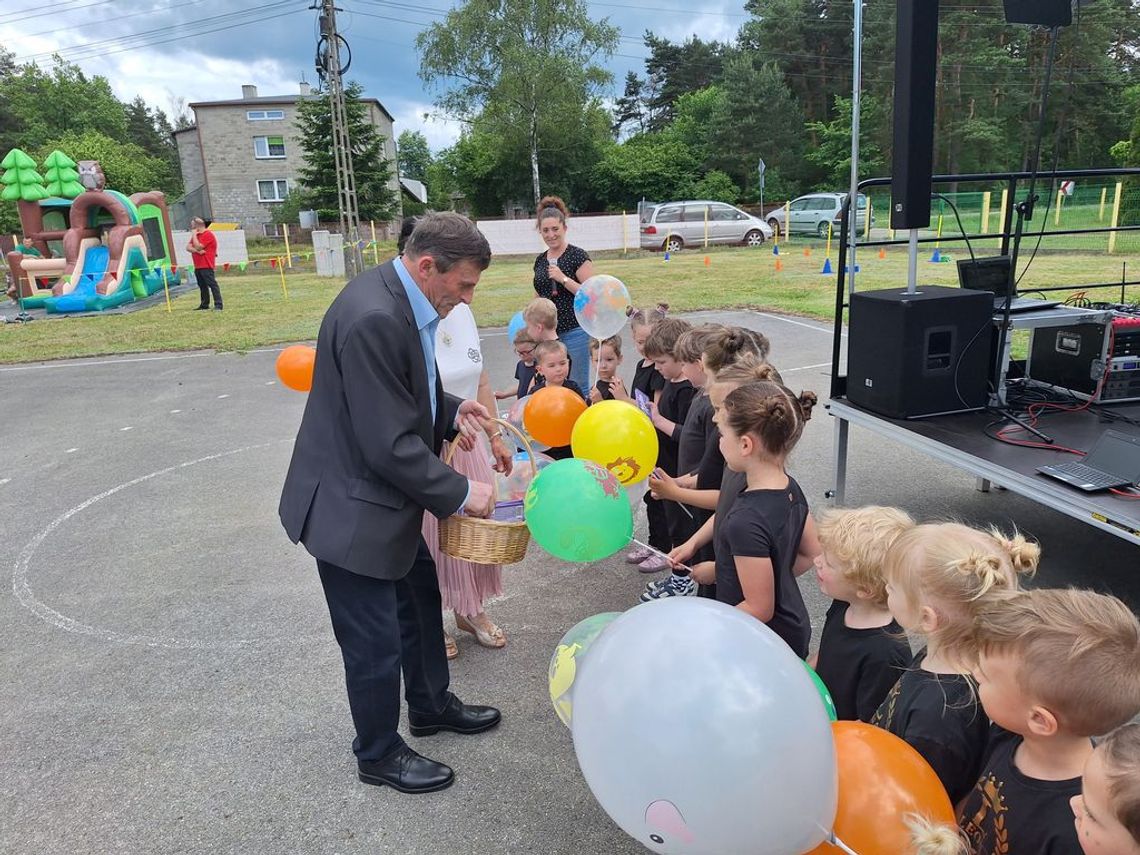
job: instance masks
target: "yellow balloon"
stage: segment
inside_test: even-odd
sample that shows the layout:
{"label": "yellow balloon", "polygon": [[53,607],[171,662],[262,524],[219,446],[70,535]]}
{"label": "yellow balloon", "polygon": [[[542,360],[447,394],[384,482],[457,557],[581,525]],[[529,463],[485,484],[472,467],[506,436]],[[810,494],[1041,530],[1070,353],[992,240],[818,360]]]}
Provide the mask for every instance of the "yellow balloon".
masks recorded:
{"label": "yellow balloon", "polygon": [[616,400],[604,400],[589,407],[574,423],[571,440],[574,457],[590,460],[608,469],[625,487],[647,479],[656,464],[658,452],[658,434],[647,416],[633,404]]}

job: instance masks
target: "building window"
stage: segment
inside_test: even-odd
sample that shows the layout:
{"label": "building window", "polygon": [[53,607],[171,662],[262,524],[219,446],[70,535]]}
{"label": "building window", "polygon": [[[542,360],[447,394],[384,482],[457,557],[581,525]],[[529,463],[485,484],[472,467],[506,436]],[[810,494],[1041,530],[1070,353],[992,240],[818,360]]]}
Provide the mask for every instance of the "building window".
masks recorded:
{"label": "building window", "polygon": [[251,110],[247,112],[247,120],[252,121],[279,120],[284,120],[284,110]]}
{"label": "building window", "polygon": [[270,179],[257,181],[257,186],[258,198],[260,202],[279,202],[284,201],[287,191],[287,179]]}
{"label": "building window", "polygon": [[255,158],[261,159],[274,158],[285,158],[285,146],[283,136],[259,136],[253,138],[255,153]]}

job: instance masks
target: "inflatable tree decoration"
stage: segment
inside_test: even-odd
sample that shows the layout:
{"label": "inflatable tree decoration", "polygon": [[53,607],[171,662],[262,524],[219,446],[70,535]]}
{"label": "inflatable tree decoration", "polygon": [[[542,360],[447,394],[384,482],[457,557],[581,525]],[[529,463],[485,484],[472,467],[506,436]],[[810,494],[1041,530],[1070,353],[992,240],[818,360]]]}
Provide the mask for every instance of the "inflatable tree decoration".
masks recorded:
{"label": "inflatable tree decoration", "polygon": [[0,197],[3,201],[35,202],[48,197],[49,193],[44,185],[44,179],[36,170],[36,162],[21,149],[11,149],[0,163],[0,167],[5,171],[0,176],[0,184],[4,185]]}
{"label": "inflatable tree decoration", "polygon": [[75,198],[84,192],[84,188],[80,182],[75,162],[60,150],[54,150],[45,160],[42,165],[45,171],[47,183],[47,192],[53,196],[67,198]]}

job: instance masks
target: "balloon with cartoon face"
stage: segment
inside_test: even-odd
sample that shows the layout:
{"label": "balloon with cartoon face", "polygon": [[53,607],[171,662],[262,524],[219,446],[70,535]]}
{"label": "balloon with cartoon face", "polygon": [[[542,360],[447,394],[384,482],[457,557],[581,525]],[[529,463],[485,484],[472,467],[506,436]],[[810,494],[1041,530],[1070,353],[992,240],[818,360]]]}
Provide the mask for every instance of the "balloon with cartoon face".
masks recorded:
{"label": "balloon with cartoon face", "polygon": [[548,671],[548,678],[551,701],[560,720],[569,728],[572,716],[572,691],[578,666],[602,631],[619,616],[622,612],[606,612],[589,617],[579,622],[566,633],[560,641],[551,660]]}
{"label": "balloon with cartoon face", "polygon": [[[826,839],[837,810],[837,767],[829,720],[801,660],[763,623],[737,609],[704,598],[672,598],[639,605],[612,622],[576,664],[571,725],[576,754],[585,779],[602,807],[625,831],[655,853],[799,855]],[[682,652],[662,658],[663,649]]]}

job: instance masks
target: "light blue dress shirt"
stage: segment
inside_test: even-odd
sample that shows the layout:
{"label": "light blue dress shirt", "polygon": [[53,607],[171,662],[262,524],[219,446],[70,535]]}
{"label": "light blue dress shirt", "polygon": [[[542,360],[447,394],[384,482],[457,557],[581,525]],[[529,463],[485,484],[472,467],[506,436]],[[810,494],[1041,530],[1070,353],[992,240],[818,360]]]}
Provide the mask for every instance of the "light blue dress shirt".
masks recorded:
{"label": "light blue dress shirt", "polygon": [[437,368],[435,360],[435,333],[440,319],[438,313],[421,291],[402,262],[402,258],[395,258],[394,265],[396,272],[407,293],[413,313],[414,320],[417,326],[426,366],[433,425],[436,417],[436,390]]}
{"label": "light blue dress shirt", "polygon": [[[435,335],[440,319],[437,312],[412,278],[403,263],[402,258],[398,257],[393,262],[393,266],[408,296],[417,328],[426,365],[432,420],[433,426],[436,419],[436,387],[437,369],[435,357]],[[470,497],[471,487],[469,480],[467,495],[457,510],[462,511]]]}

